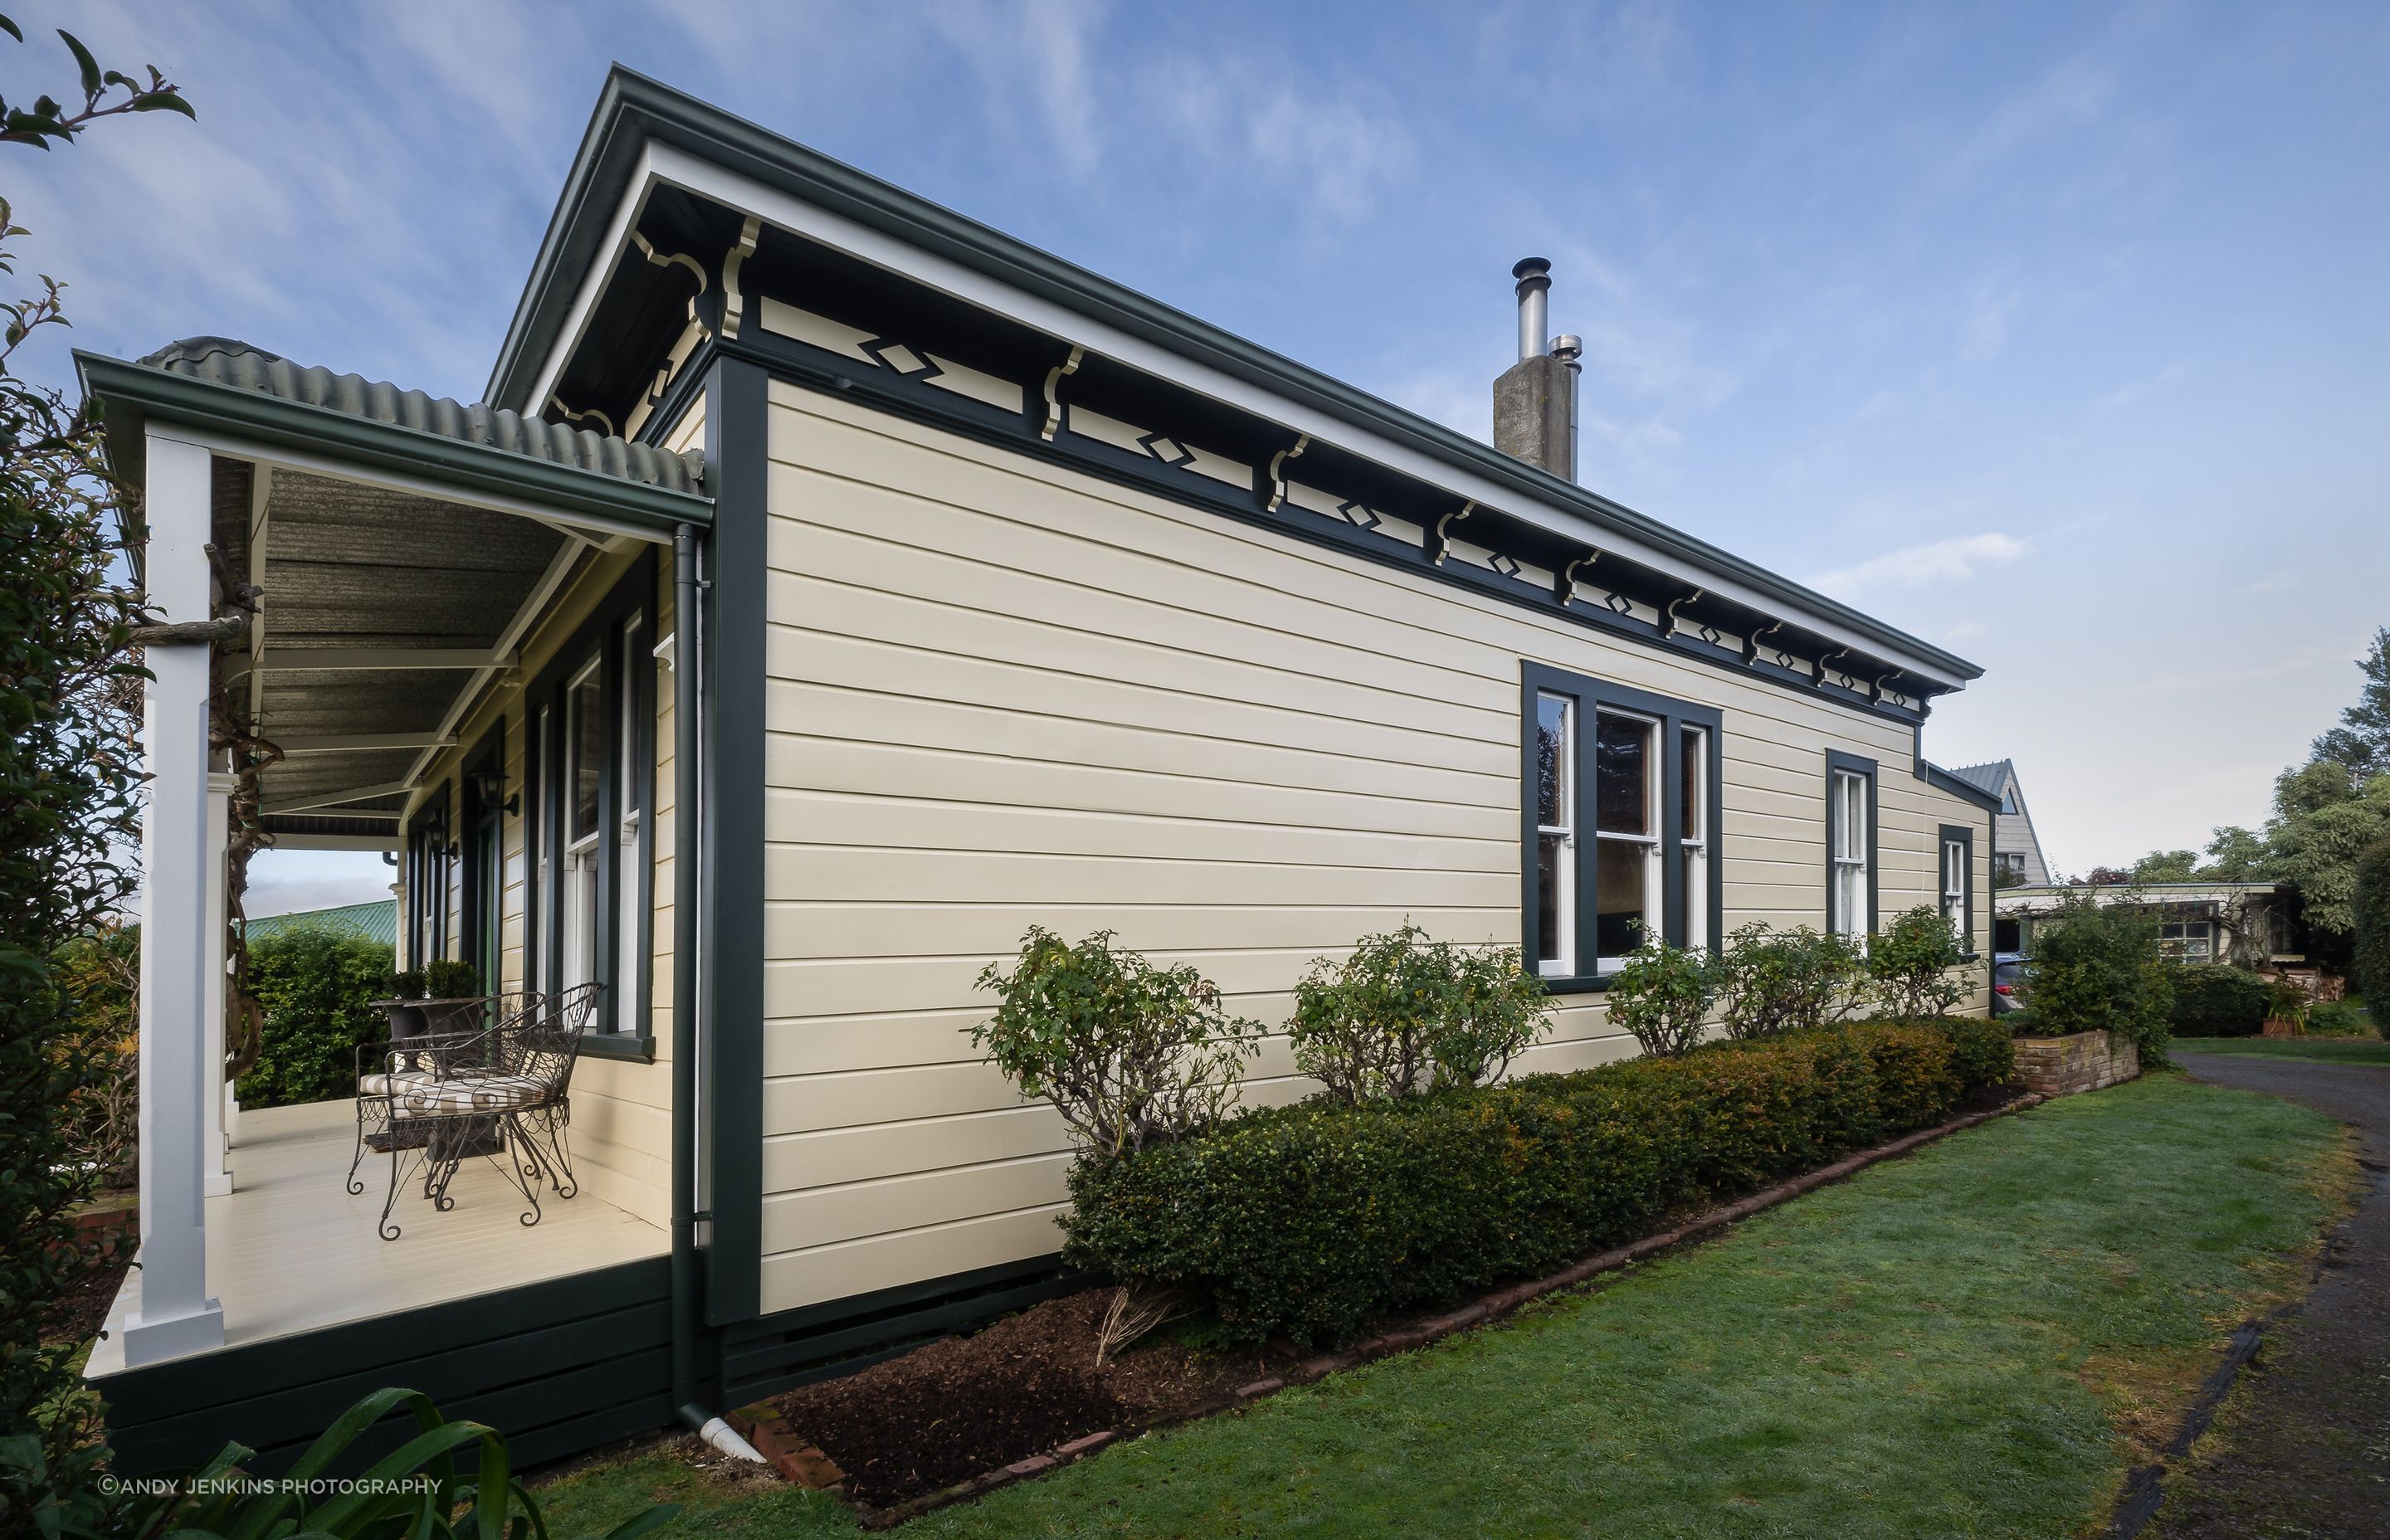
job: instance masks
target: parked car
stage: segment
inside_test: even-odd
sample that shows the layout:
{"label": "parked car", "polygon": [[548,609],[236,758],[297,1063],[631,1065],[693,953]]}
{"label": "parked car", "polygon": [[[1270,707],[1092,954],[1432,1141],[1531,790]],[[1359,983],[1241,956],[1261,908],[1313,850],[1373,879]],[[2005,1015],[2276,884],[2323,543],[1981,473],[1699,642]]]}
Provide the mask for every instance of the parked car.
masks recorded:
{"label": "parked car", "polygon": [[1992,980],[1992,1012],[1995,1017],[2005,1016],[2024,1008],[2030,958],[2018,952],[1999,952],[1995,955]]}

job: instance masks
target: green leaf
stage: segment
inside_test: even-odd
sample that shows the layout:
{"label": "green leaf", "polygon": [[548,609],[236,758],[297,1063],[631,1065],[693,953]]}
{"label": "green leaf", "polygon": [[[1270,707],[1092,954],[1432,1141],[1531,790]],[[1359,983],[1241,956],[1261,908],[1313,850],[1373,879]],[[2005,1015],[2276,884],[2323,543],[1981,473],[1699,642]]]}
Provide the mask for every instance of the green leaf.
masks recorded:
{"label": "green leaf", "polygon": [[19,43],[24,41],[22,32],[16,23],[6,16],[0,14],[0,30],[4,30]]}
{"label": "green leaf", "polygon": [[188,118],[196,119],[196,111],[182,98],[172,92],[159,92],[147,95],[134,101],[132,109],[139,113],[162,109],[179,112]]}
{"label": "green leaf", "polygon": [[87,98],[96,98],[103,89],[102,71],[92,53],[72,34],[59,28],[58,34],[64,42],[77,61],[83,89]]}

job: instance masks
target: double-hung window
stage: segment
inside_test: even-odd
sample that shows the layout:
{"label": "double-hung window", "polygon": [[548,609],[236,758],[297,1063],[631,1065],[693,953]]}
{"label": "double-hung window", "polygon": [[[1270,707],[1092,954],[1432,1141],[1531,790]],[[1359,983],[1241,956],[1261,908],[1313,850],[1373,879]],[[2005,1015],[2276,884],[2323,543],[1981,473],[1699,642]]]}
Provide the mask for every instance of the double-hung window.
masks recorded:
{"label": "double-hung window", "polygon": [[2173,960],[2191,962],[2212,961],[2215,952],[2215,926],[2213,920],[2168,920],[2161,923],[2158,950],[2161,956]]}
{"label": "double-hung window", "polygon": [[656,580],[654,560],[643,556],[544,669],[527,695],[533,805],[530,811],[534,956],[527,976],[554,992],[595,982],[601,990],[590,1028],[594,1037],[644,1055],[649,1035],[647,985],[653,892],[648,811],[653,796],[655,665],[647,644]]}
{"label": "double-hung window", "polygon": [[1940,825],[1939,832],[1940,913],[1951,927],[1962,952],[1973,956],[1976,948],[1972,919],[1972,871],[1973,830],[1964,826]]}
{"label": "double-hung window", "polygon": [[1719,779],[1719,712],[1536,664],[1525,664],[1523,671],[1523,853],[1525,950],[1530,969],[1563,987],[1594,988],[1647,938],[1686,947],[1714,947],[1717,931],[1715,828]]}
{"label": "double-hung window", "polygon": [[1827,755],[1828,927],[1833,934],[1864,937],[1875,930],[1876,885],[1876,762],[1831,750]]}

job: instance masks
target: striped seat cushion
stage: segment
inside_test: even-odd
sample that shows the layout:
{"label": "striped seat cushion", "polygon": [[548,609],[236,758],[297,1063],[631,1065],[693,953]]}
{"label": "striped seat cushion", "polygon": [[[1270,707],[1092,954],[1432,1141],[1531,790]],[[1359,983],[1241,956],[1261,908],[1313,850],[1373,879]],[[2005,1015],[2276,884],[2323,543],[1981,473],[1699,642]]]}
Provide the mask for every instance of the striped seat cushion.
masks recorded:
{"label": "striped seat cushion", "polygon": [[420,1114],[432,1114],[504,1111],[534,1105],[546,1098],[547,1084],[529,1077],[491,1074],[452,1076],[443,1080],[423,1072],[362,1076],[359,1082],[359,1096],[392,1097],[397,1110]]}

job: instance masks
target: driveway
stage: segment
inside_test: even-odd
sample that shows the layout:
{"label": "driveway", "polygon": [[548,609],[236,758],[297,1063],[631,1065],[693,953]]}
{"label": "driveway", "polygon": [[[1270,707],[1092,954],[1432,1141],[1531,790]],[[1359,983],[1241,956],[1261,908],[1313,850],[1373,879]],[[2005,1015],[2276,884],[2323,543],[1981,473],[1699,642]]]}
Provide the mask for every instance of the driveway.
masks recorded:
{"label": "driveway", "polygon": [[2230,1429],[2229,1440],[2208,1438],[2188,1462],[2165,1477],[2163,1501],[2149,1533],[2174,1540],[2242,1540],[2275,1536],[2380,1537],[2390,1534],[2390,1068],[2183,1053],[2177,1058],[2194,1079],[2290,1098],[2356,1126],[2369,1187],[2360,1208],[2328,1242],[2322,1277],[2302,1309],[2268,1328],[2261,1350],[2230,1391],[2219,1425]]}

